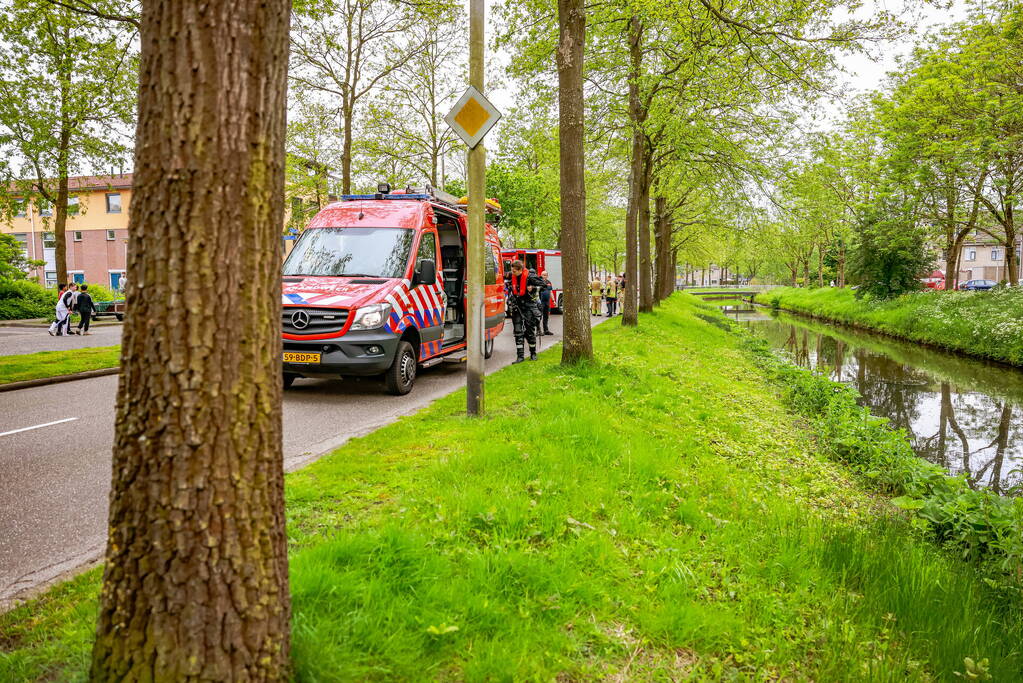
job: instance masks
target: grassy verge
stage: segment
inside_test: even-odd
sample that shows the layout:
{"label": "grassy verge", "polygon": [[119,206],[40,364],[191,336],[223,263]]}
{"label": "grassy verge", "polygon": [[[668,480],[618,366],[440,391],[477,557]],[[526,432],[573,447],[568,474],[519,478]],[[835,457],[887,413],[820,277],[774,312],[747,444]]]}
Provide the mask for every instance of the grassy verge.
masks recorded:
{"label": "grassy verge", "polygon": [[[633,330],[609,323],[595,330],[599,363],[563,370],[555,353],[544,353],[541,362],[510,367],[488,378],[488,417],[465,420],[461,392],[357,441],[288,478],[287,493],[294,611],[293,646],[297,680],[398,679],[672,679],[927,680],[988,671],[1000,679],[1019,678],[1021,624],[1017,607],[979,578],[973,567],[921,540],[900,512],[869,496],[846,469],[817,454],[813,435],[797,426],[756,355],[719,314],[685,296],[675,296]],[[92,573],[0,618],[0,679],[82,678],[93,624],[98,577]]]}
{"label": "grassy verge", "polygon": [[109,346],[41,352],[6,356],[0,356],[0,384],[65,375],[92,370],[117,367],[120,361],[120,346]]}
{"label": "grassy verge", "polygon": [[878,302],[856,299],[853,290],[838,288],[779,288],[755,295],[755,301],[774,307],[870,329],[894,336],[972,355],[1016,365],[1023,364],[1023,288],[1013,288],[979,292],[957,291],[926,291],[905,295],[892,300]]}

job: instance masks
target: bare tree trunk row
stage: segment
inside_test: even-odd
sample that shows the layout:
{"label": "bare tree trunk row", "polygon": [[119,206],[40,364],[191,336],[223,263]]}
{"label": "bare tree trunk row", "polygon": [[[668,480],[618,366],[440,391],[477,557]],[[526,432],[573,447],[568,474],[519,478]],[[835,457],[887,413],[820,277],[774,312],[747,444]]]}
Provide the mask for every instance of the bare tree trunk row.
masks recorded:
{"label": "bare tree trunk row", "polygon": [[644,157],[645,141],[642,128],[643,119],[639,91],[639,81],[642,58],[641,44],[643,27],[638,17],[634,15],[630,18],[628,34],[630,57],[630,68],[628,92],[628,106],[629,120],[632,127],[632,152],[630,168],[629,193],[625,231],[626,240],[625,281],[622,305],[622,325],[633,326],[638,325],[638,312],[639,252],[639,216],[641,208],[639,204],[640,187],[644,171]]}

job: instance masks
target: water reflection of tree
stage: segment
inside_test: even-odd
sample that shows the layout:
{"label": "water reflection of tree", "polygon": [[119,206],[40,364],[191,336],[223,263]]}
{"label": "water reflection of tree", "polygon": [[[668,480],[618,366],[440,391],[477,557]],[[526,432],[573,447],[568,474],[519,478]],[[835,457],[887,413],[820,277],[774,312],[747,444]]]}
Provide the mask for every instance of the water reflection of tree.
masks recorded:
{"label": "water reflection of tree", "polygon": [[914,368],[901,364],[883,355],[859,347],[853,354],[859,369],[857,376],[856,388],[862,397],[861,402],[870,407],[875,414],[886,416],[895,427],[905,429],[911,438],[915,440],[915,423],[920,419],[920,404],[925,395],[929,394],[929,377]]}
{"label": "water reflection of tree", "polygon": [[851,385],[862,395],[861,403],[870,407],[875,414],[887,416],[894,426],[906,430],[918,455],[954,471],[964,473],[972,485],[986,485],[1001,493],[1023,494],[1023,403],[999,392],[1015,384],[993,384],[989,390],[961,392],[955,386],[956,377],[895,360],[882,352],[862,348],[855,344],[796,324],[774,320],[755,327],[777,348],[782,348],[799,365],[829,374],[833,378]]}
{"label": "water reflection of tree", "polygon": [[916,452],[926,459],[941,465],[949,469],[953,468],[950,456],[950,439],[958,438],[960,445],[963,464],[955,469],[961,469],[969,475],[970,469],[970,449],[969,440],[957,421],[950,383],[946,381],[941,383],[940,396],[939,424],[938,431],[933,436],[921,439],[916,445]]}
{"label": "water reflection of tree", "polygon": [[[1013,406],[1006,400],[1000,408],[1000,417],[995,438],[988,446],[977,450],[977,454],[991,448],[995,448],[995,455],[984,465],[978,468],[975,474],[975,479],[983,481],[987,475],[988,486],[996,492],[1001,493],[1003,489],[1002,484],[1002,471],[1004,464],[1006,451],[1008,444],[1013,411]],[[990,475],[986,474],[990,467]]]}

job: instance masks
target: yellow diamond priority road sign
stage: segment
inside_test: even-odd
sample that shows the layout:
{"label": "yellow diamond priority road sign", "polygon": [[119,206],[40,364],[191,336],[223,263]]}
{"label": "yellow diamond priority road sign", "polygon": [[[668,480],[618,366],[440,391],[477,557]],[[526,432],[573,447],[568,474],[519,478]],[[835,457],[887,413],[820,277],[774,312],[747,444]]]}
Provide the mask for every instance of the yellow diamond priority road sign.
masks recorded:
{"label": "yellow diamond priority road sign", "polygon": [[501,118],[501,114],[487,98],[474,87],[469,86],[465,92],[446,116],[445,120],[449,126],[466,144],[470,149],[475,148],[487,133]]}

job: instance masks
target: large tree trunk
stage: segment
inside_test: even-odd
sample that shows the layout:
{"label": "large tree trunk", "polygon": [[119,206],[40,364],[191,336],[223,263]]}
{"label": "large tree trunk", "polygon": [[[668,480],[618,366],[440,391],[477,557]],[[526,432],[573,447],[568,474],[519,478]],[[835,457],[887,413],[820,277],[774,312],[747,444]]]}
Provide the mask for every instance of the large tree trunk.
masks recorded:
{"label": "large tree trunk", "polygon": [[650,234],[650,171],[649,166],[650,156],[647,151],[640,191],[639,204],[640,208],[639,215],[640,287],[640,312],[651,312],[653,308],[651,253]]}
{"label": "large tree trunk", "polygon": [[1011,204],[1006,207],[1005,213],[1006,221],[1004,226],[1006,235],[1006,256],[1008,280],[1010,285],[1015,286],[1019,283],[1019,271],[1015,256],[1016,240],[1016,235],[1013,212],[1013,207]]}
{"label": "large tree trunk", "polygon": [[60,284],[70,282],[67,267],[67,248],[66,231],[69,195],[67,148],[65,147],[60,153],[58,161],[58,190],[56,199],[54,232],[55,244],[55,262],[57,273],[58,289]]}
{"label": "large tree trunk", "polygon": [[342,162],[342,195],[346,195],[351,193],[351,174],[353,139],[353,123],[352,119],[354,112],[354,107],[345,106],[344,111]]}
{"label": "large tree trunk", "polygon": [[841,288],[845,287],[846,281],[846,248],[844,242],[840,244],[838,262],[838,286]]}
{"label": "large tree trunk", "polygon": [[656,277],[654,298],[657,304],[671,294],[674,282],[674,271],[671,263],[673,255],[671,250],[670,227],[666,213],[666,197],[659,195],[654,198],[655,211],[654,215],[655,261],[655,269]]}
{"label": "large tree trunk", "polygon": [[632,153],[629,184],[629,192],[625,231],[626,254],[625,265],[625,287],[620,296],[625,298],[622,302],[622,324],[629,326],[638,325],[638,295],[639,271],[638,256],[639,228],[639,198],[644,168],[644,152],[645,142],[642,127],[642,117],[639,93],[639,82],[642,54],[641,48],[642,26],[637,16],[633,15],[630,20],[628,36],[631,62],[628,91],[628,111],[630,124],[632,128]]}
{"label": "large tree trunk", "polygon": [[584,124],[583,63],[585,39],[585,15],[582,0],[559,0],[559,46],[557,52],[557,64],[559,80],[559,116],[561,211],[561,248],[563,252],[564,306],[563,364],[572,364],[593,357],[589,309],[589,293],[587,276],[586,221],[584,159]]}
{"label": "large tree trunk", "polygon": [[130,222],[129,311],[123,334],[106,565],[91,670],[92,681],[284,680],[288,677],[290,616],[283,492],[281,406],[280,267],[289,17],[289,0],[149,0],[142,10],[140,89],[133,199]]}
{"label": "large tree trunk", "polygon": [[[70,115],[68,107],[67,90],[71,81],[71,75],[66,68],[64,59],[58,73],[61,91],[60,102],[61,129],[58,141],[57,160],[58,189],[55,210],[55,223],[54,227],[55,249],[54,255],[58,286],[68,282],[66,231],[68,200],[69,150],[71,140]],[[70,44],[70,27],[64,26],[65,44]]]}

